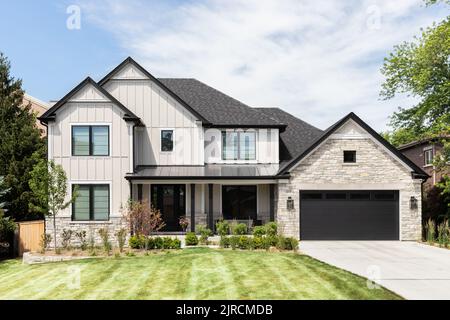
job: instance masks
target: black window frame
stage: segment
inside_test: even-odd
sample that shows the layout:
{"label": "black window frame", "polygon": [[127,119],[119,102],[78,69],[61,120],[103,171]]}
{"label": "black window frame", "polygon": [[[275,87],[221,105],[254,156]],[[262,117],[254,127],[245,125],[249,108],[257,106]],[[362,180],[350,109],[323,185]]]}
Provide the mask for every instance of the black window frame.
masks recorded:
{"label": "black window frame", "polygon": [[[173,152],[174,150],[174,130],[172,129],[161,129],[160,134],[160,151],[163,152]],[[163,150],[163,133],[166,132],[170,132],[172,133],[171,146],[171,150]]]}
{"label": "black window frame", "polygon": [[[109,157],[110,155],[110,126],[108,125],[72,125],[71,130],[71,155],[77,157],[93,157],[91,156],[100,157]],[[103,155],[94,155],[93,152],[93,139],[92,128],[94,127],[100,127],[107,128],[108,136],[107,142],[108,142],[107,154]],[[79,155],[75,154],[74,132],[74,128],[89,128],[89,154],[87,155]]]}
{"label": "black window frame", "polygon": [[[89,220],[81,219],[75,219],[76,216],[75,211],[75,202],[76,200],[72,202],[72,209],[71,220],[74,221],[108,221],[110,220],[111,208],[111,185],[109,184],[101,184],[103,183],[95,184],[85,184],[82,183],[78,184],[72,184],[72,194],[77,186],[88,186],[89,188]],[[94,199],[93,195],[94,191],[94,188],[100,186],[107,186],[108,188],[108,215],[107,219],[94,219],[94,213],[92,209],[94,204]]]}
{"label": "black window frame", "polygon": [[[343,153],[343,163],[356,163],[356,150],[344,150]],[[351,156],[351,158],[350,159],[346,156]]]}

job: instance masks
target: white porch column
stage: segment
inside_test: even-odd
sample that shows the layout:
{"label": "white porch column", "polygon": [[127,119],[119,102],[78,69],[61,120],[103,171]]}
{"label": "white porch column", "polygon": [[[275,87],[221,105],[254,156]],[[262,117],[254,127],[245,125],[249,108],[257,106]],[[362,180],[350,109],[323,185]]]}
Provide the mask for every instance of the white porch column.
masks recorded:
{"label": "white porch column", "polygon": [[133,138],[134,123],[130,122],[127,122],[128,131],[129,139],[129,171],[130,173],[134,172],[134,150],[133,145],[134,147]]}

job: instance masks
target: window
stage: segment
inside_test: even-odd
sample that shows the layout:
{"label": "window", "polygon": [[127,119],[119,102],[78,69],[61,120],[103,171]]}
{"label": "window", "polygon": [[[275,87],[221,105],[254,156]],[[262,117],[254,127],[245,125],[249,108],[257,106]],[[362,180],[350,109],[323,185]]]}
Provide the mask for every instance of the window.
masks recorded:
{"label": "window", "polygon": [[345,200],[346,198],[346,193],[326,193],[326,199],[331,200]]}
{"label": "window", "polygon": [[73,185],[72,192],[74,192],[76,187],[78,190],[78,196],[72,205],[72,220],[77,221],[104,221],[109,219],[110,203],[110,194],[109,185],[101,184],[96,185],[92,184],[82,184],[78,185]]}
{"label": "window", "polygon": [[425,166],[434,164],[433,163],[433,149],[429,149],[424,151],[424,162]]}
{"label": "window", "polygon": [[344,159],[344,163],[356,163],[356,151],[344,151],[343,154]]}
{"label": "window", "polygon": [[173,130],[161,130],[161,151],[164,152],[172,152],[173,150]]}
{"label": "window", "polygon": [[253,131],[222,131],[222,160],[256,160],[256,133]]}
{"label": "window", "polygon": [[257,220],[257,186],[247,186],[243,185],[241,186],[222,186],[222,210],[224,219],[232,219],[245,220],[250,219]]}
{"label": "window", "polygon": [[353,200],[370,200],[370,192],[353,192],[355,193],[350,193],[350,199]]}
{"label": "window", "polygon": [[322,193],[301,193],[301,199],[304,200],[323,199],[322,198]]}
{"label": "window", "polygon": [[379,192],[374,192],[374,199],[377,200],[395,200],[396,196],[396,192],[394,191],[377,191]]}
{"label": "window", "polygon": [[72,126],[72,156],[109,156],[109,126]]}

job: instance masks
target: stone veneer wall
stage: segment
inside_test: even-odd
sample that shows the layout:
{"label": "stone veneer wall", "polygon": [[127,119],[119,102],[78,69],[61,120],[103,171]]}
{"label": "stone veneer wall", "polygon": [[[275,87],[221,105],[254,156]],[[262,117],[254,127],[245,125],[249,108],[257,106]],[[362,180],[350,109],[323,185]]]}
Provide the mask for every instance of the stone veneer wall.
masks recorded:
{"label": "stone veneer wall", "polygon": [[[407,169],[390,155],[381,147],[370,139],[349,139],[342,138],[338,139],[329,139],[292,171],[289,183],[279,184],[275,196],[276,219],[282,232],[286,235],[299,238],[301,223],[299,219],[299,209],[300,205],[299,190],[323,189],[367,189],[391,189],[400,191],[400,240],[419,240],[421,236],[421,180],[412,179],[410,170]],[[343,164],[343,150],[357,150],[357,164]],[[419,200],[418,209],[411,210],[409,203],[411,195]],[[295,209],[290,211],[286,207],[286,201],[289,196],[294,200]]]}
{"label": "stone veneer wall", "polygon": [[[71,221],[71,217],[62,216],[60,217],[56,216],[57,244],[61,245],[63,229],[72,230],[73,232],[86,231],[86,239],[88,242],[91,236],[94,238],[96,245],[101,245],[102,243],[98,230],[102,228],[108,228],[110,236],[110,240],[114,247],[118,245],[116,236],[114,234],[122,228],[127,228],[126,222],[120,217],[110,217],[110,221],[93,221],[81,222]],[[53,217],[46,218],[46,232],[52,236],[52,247],[54,234],[53,233]],[[80,245],[78,238],[73,233],[71,240],[72,245],[76,246]]]}

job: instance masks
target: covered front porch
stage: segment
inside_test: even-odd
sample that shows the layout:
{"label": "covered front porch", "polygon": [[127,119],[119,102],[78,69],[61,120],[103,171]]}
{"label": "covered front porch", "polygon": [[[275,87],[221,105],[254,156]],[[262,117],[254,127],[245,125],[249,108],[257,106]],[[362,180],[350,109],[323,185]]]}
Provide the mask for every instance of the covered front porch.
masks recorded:
{"label": "covered front porch", "polygon": [[[245,167],[247,175],[242,175],[243,171],[230,171],[227,165],[227,176],[218,175],[216,170],[214,176],[205,175],[205,171],[200,171],[201,174],[188,176],[179,174],[180,168],[165,171],[176,175],[166,175],[163,170],[155,168],[142,170],[131,177],[127,177],[130,183],[132,199],[138,201],[146,201],[152,206],[160,210],[163,219],[166,225],[161,231],[171,233],[178,233],[183,231],[179,223],[180,217],[185,216],[189,222],[188,231],[195,231],[196,226],[203,225],[214,231],[216,222],[221,219],[246,223],[250,227],[257,225],[261,225],[270,221],[275,221],[275,196],[277,184],[279,180],[272,175],[258,175],[248,176],[249,167]],[[189,172],[200,172],[189,168]],[[230,172],[235,174],[230,176]]]}

